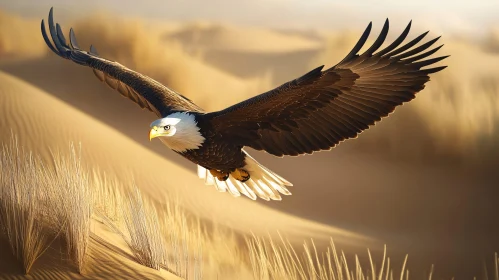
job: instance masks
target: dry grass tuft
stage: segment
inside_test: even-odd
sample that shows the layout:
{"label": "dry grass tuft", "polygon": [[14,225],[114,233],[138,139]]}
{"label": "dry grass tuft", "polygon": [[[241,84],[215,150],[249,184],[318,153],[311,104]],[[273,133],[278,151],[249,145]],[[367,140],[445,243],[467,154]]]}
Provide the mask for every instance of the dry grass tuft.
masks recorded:
{"label": "dry grass tuft", "polygon": [[203,271],[203,247],[205,247],[207,236],[202,235],[200,220],[193,222],[183,210],[178,200],[175,202],[169,201],[162,209],[160,222],[161,230],[163,234],[163,241],[165,245],[164,258],[164,264],[166,269],[185,279],[201,279]]}
{"label": "dry grass tuft", "polygon": [[251,270],[247,255],[247,250],[244,246],[244,240],[241,240],[240,235],[228,228],[214,223],[211,229],[204,229],[203,234],[204,239],[203,244],[204,251],[206,252],[205,257],[207,260],[207,265],[211,267],[217,267],[217,273],[222,276],[229,275],[237,275],[243,273],[247,269]]}
{"label": "dry grass tuft", "polygon": [[81,274],[85,264],[88,247],[90,232],[90,225],[93,209],[93,194],[90,188],[89,173],[82,167],[81,158],[81,145],[77,154],[73,144],[70,144],[70,156],[65,156],[58,152],[53,154],[54,158],[55,174],[53,182],[57,189],[62,193],[63,199],[56,204],[60,217],[64,222],[64,235],[67,247],[67,253]]}
{"label": "dry grass tuft", "polygon": [[[393,271],[390,267],[390,258],[386,258],[386,246],[379,271],[376,269],[369,250],[368,251],[370,266],[369,270],[363,270],[356,254],[355,259],[355,265],[353,266],[347,262],[344,252],[338,253],[332,239],[326,252],[319,254],[312,239],[310,246],[306,241],[304,244],[304,250],[303,255],[299,256],[293,246],[287,241],[282,238],[280,244],[275,242],[270,238],[266,239],[254,236],[246,238],[250,256],[250,260],[253,270],[254,278],[263,280],[270,279],[287,279],[292,280],[296,279],[321,280],[344,280],[389,279],[393,280]],[[407,255],[401,269],[400,280],[409,279],[409,271],[405,268],[407,261]]]}
{"label": "dry grass tuft", "polygon": [[157,207],[135,184],[125,185],[119,179],[112,175],[106,174],[94,169],[92,185],[95,192],[94,203],[95,211],[103,223],[122,236],[138,263],[156,269],[164,269],[186,279],[203,279],[203,249],[210,245],[211,241],[206,231],[201,231],[201,222],[188,215],[180,206],[179,202],[166,198],[162,200],[162,207]]}
{"label": "dry grass tuft", "polygon": [[2,145],[0,160],[0,224],[9,242],[13,254],[21,263],[25,274],[29,273],[30,269],[34,263],[50,245],[53,235],[47,231],[48,219],[55,214],[50,206],[53,202],[49,194],[51,188],[50,175],[45,171],[45,167],[39,159],[19,148],[17,138],[12,137],[10,143]]}
{"label": "dry grass tuft", "polygon": [[125,240],[138,262],[143,265],[151,268],[159,270],[163,262],[164,248],[157,210],[151,202],[144,198],[139,190],[134,183],[132,188],[125,196],[125,204],[126,206],[123,210],[123,215],[129,236]]}
{"label": "dry grass tuft", "polygon": [[[90,223],[94,209],[103,216],[105,222],[123,236],[132,253],[140,264],[156,269],[165,269],[185,279],[247,279],[250,272],[255,279],[355,280],[374,279],[380,280],[409,279],[409,272],[406,268],[407,256],[401,269],[395,274],[386,255],[386,248],[380,265],[375,265],[368,249],[370,265],[367,270],[363,269],[356,255],[354,263],[349,263],[344,253],[339,253],[332,240],[326,251],[319,253],[313,241],[304,243],[303,252],[299,254],[290,242],[281,238],[279,242],[253,235],[246,238],[246,246],[240,246],[235,232],[215,224],[209,227],[185,211],[178,200],[163,199],[160,206],[141,192],[133,182],[125,188],[117,178],[94,169],[90,174],[81,162],[80,150],[71,145],[69,156],[54,152],[54,168],[44,165],[42,161],[19,148],[16,140],[13,136],[11,143],[2,145],[0,161],[0,225],[8,239],[12,251],[23,266],[24,272],[28,273],[33,264],[50,245],[60,231],[64,234],[70,258],[81,272],[84,267],[89,244]],[[499,280],[499,259],[496,254],[494,259],[493,278]],[[433,266],[428,279],[432,279]]]}
{"label": "dry grass tuft", "polygon": [[123,186],[118,178],[109,174],[105,173],[93,167],[91,184],[94,192],[94,211],[109,224],[110,222],[113,226],[120,225],[124,221],[123,212],[123,205],[124,199],[122,195],[124,192]]}

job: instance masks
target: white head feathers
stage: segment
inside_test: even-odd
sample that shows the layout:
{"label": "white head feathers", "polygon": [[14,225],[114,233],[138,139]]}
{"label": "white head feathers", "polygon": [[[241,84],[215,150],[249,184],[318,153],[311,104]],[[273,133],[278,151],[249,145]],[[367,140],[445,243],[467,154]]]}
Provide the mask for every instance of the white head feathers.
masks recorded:
{"label": "white head feathers", "polygon": [[167,146],[171,149],[178,152],[184,152],[188,150],[199,148],[205,140],[201,133],[196,121],[194,115],[184,112],[177,112],[167,116],[164,118],[156,120],[150,124],[150,128],[157,127],[159,128],[169,126],[170,133],[164,136],[157,137]]}

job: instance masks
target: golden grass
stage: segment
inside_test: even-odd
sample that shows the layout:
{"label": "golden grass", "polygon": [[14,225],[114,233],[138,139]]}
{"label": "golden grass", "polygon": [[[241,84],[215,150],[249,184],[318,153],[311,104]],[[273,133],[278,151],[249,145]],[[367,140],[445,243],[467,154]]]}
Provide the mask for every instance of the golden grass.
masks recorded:
{"label": "golden grass", "polygon": [[72,144],[70,144],[70,152],[69,156],[65,156],[59,152],[53,153],[55,167],[54,172],[55,175],[52,182],[62,195],[63,199],[57,205],[59,212],[64,222],[64,235],[67,247],[67,252],[70,259],[76,265],[78,272],[82,272],[86,259],[86,255],[88,247],[90,230],[90,225],[93,207],[93,195],[89,185],[90,181],[88,172],[82,167],[81,158],[81,145],[78,152]]}
{"label": "golden grass", "polygon": [[13,253],[22,263],[25,273],[28,273],[35,260],[47,249],[53,239],[61,233],[64,237],[69,258],[76,266],[77,270],[81,273],[86,259],[89,238],[92,209],[92,196],[89,186],[88,174],[82,168],[80,158],[72,144],[70,148],[70,153],[67,157],[59,153],[53,153],[54,158],[53,165],[47,164],[19,147],[16,138],[12,137],[11,143],[3,144],[0,162],[1,177],[0,190],[1,224],[11,246]]}
{"label": "golden grass", "polygon": [[235,233],[228,229],[214,225],[208,229],[206,225],[183,209],[178,198],[166,197],[160,199],[161,203],[154,203],[135,183],[123,184],[117,177],[94,170],[95,208],[103,222],[121,236],[130,249],[136,261],[141,264],[156,269],[164,269],[176,275],[186,279],[197,279],[222,277],[222,275],[235,275],[243,268],[248,268],[241,250]]}
{"label": "golden grass", "polygon": [[[254,279],[265,280],[272,279],[301,280],[392,280],[396,279],[405,280],[411,279],[409,271],[406,267],[408,259],[407,254],[398,273],[393,270],[390,265],[390,259],[387,255],[387,250],[385,245],[379,269],[378,269],[368,248],[367,253],[370,265],[367,270],[362,268],[358,257],[359,256],[355,255],[355,264],[348,263],[347,258],[342,250],[340,254],[336,248],[332,238],[326,252],[319,253],[313,241],[309,244],[304,241],[303,248],[303,253],[299,255],[292,244],[288,241],[284,239],[280,236],[280,242],[276,243],[270,237],[266,239],[253,235],[246,238],[253,275]],[[497,252],[494,257],[493,278],[490,279],[499,280],[499,260]],[[432,265],[427,279],[432,280],[433,278],[434,266]],[[484,279],[489,279],[486,275]]]}
{"label": "golden grass", "polygon": [[45,171],[45,167],[39,159],[19,148],[16,138],[12,137],[11,143],[2,145],[0,161],[0,224],[9,242],[13,254],[20,261],[26,275],[30,270],[33,264],[49,246],[53,237],[51,233],[46,230],[49,221],[47,219],[54,215],[53,209],[49,206],[54,202],[45,190],[51,189],[50,175]]}
{"label": "golden grass", "polygon": [[157,270],[164,269],[186,279],[201,279],[203,263],[202,250],[203,238],[199,221],[191,222],[181,207],[165,197],[163,206],[156,206],[148,197],[144,195],[134,182],[129,185],[124,185],[115,177],[94,171],[94,178],[96,189],[95,207],[102,221],[121,236],[131,251],[136,261],[143,265]]}
{"label": "golden grass", "polygon": [[124,220],[123,215],[123,205],[124,199],[123,197],[124,189],[117,177],[102,172],[96,168],[92,168],[92,178],[91,183],[94,190],[94,210],[101,218],[105,217],[106,220],[114,225],[118,224]]}
{"label": "golden grass", "polygon": [[201,279],[202,271],[202,251],[203,247],[199,220],[197,225],[190,223],[185,212],[180,208],[180,204],[178,203],[166,203],[160,224],[163,235],[163,241],[166,246],[164,253],[164,263],[166,268],[178,275],[187,279]]}
{"label": "golden grass", "polygon": [[[155,264],[187,279],[226,279],[239,274],[250,265],[255,279],[392,279],[395,275],[391,271],[389,258],[383,258],[381,268],[377,272],[373,260],[367,271],[362,269],[359,262],[348,264],[343,253],[338,254],[333,242],[326,252],[319,254],[313,243],[304,245],[304,255],[298,254],[288,241],[281,240],[280,244],[254,236],[246,237],[247,247],[240,246],[235,233],[225,228],[216,226],[209,229],[182,209],[178,201],[165,200],[163,205],[154,204],[133,183],[131,191],[122,187],[121,182],[110,174],[101,174],[96,167],[89,173],[82,165],[73,146],[68,157],[63,154],[54,154],[55,170],[45,169],[43,162],[23,151],[14,143],[3,145],[0,163],[0,223],[9,241],[12,251],[22,264],[26,273],[62,228],[71,260],[75,263],[79,271],[83,269],[87,252],[91,215],[93,210],[101,214],[106,222],[123,234],[133,254]],[[241,80],[206,65],[188,55],[182,46],[169,42],[162,42],[159,34],[150,34],[141,21],[108,18],[104,15],[84,20],[75,25],[78,38],[87,45],[94,43],[103,55],[152,76],[191,97],[204,107],[214,108],[233,101],[269,88],[271,77],[267,77],[258,83]],[[461,62],[466,68],[460,68],[457,59],[469,57],[466,46],[449,50],[448,47],[456,44],[452,42],[441,51],[453,54],[449,61],[451,67],[436,75],[428,87],[413,103],[413,108],[434,131],[437,141],[419,142],[426,146],[443,140],[439,148],[470,153],[465,144],[473,143],[478,131],[493,133],[499,119],[498,84],[493,78],[496,68],[490,70],[490,74],[472,83],[473,64]],[[0,53],[30,52],[25,47],[33,48],[32,53],[45,53],[47,49],[39,35],[38,19],[31,29],[22,23],[23,32],[14,26],[17,20],[5,14],[0,14],[0,41]],[[359,32],[336,35],[310,67],[327,62],[339,61],[351,48],[358,38]],[[395,142],[404,143],[402,150],[407,148],[407,143],[395,137],[404,128],[413,130],[412,125],[396,126],[388,133],[380,127],[373,131],[395,146]],[[486,69],[494,65],[492,56],[472,49],[475,58],[481,58],[477,65]],[[392,117],[409,121],[415,116],[404,108]],[[497,49],[497,36],[491,37],[489,53]],[[499,280],[497,255],[494,279]],[[222,98],[212,99],[212,92],[217,92]],[[25,44],[26,39],[31,41],[36,37],[36,44]],[[404,272],[400,277],[408,278],[410,273]],[[425,155],[411,145],[411,150]],[[455,144],[446,142],[446,139],[454,139]],[[165,43],[169,49],[165,53]]]}
{"label": "golden grass", "polygon": [[[385,250],[379,266],[373,260],[368,249],[370,267],[363,269],[357,256],[354,263],[349,263],[343,251],[338,252],[332,239],[325,252],[319,252],[313,241],[303,243],[302,254],[288,241],[281,237],[279,242],[253,235],[245,236],[246,246],[241,246],[237,236],[233,231],[215,224],[210,227],[183,210],[179,201],[171,198],[163,198],[160,203],[155,203],[133,183],[124,186],[117,177],[99,172],[95,167],[90,173],[83,165],[79,156],[80,152],[71,144],[69,156],[53,152],[53,166],[43,164],[41,160],[19,148],[14,136],[11,142],[3,145],[0,161],[0,222],[11,247],[12,252],[23,266],[24,272],[28,273],[33,264],[50,245],[60,231],[66,241],[68,256],[81,274],[87,257],[90,234],[90,223],[94,210],[102,217],[104,222],[121,235],[138,263],[158,270],[164,269],[185,279],[258,279],[357,280],[374,279],[378,280],[409,279],[409,272],[406,268],[407,256],[401,268],[393,269]],[[494,280],[499,280],[499,257],[495,254]],[[432,280],[433,266],[428,278]],[[245,275],[248,269],[253,275]]]}
{"label": "golden grass", "polygon": [[124,219],[129,234],[129,238],[125,238],[125,240],[132,251],[136,260],[141,264],[159,270],[163,262],[164,248],[159,222],[158,214],[156,209],[153,204],[145,200],[138,188],[134,185],[132,190],[125,195],[126,199],[126,207],[124,210]]}
{"label": "golden grass", "polygon": [[[326,252],[319,254],[312,239],[310,245],[306,241],[303,246],[304,251],[301,257],[296,251],[294,247],[286,240],[281,237],[280,244],[275,242],[270,238],[266,239],[254,236],[245,239],[249,249],[250,257],[255,279],[286,279],[293,280],[298,279],[319,280],[365,280],[370,279],[387,280],[391,280],[395,279],[393,269],[390,268],[390,258],[386,258],[386,245],[380,267],[377,271],[369,250],[367,250],[370,263],[369,269],[365,270],[361,267],[359,259],[357,255],[355,257],[355,265],[349,264],[343,251],[339,254],[332,239]],[[405,268],[407,261],[407,255],[400,272],[400,280],[409,279],[409,271]],[[431,280],[431,272],[428,278]]]}

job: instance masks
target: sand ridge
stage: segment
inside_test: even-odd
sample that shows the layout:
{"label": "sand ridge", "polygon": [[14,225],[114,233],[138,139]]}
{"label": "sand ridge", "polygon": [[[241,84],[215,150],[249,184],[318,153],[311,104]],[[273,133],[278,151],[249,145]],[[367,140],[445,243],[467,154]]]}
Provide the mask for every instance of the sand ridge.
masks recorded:
{"label": "sand ridge", "polygon": [[200,23],[192,23],[176,31],[165,34],[164,39],[177,40],[188,49],[194,47],[202,48],[207,50],[228,51],[237,51],[251,53],[255,52],[260,53],[285,53],[315,49],[320,48],[322,41],[304,37],[297,34],[286,34],[263,28],[235,27],[226,24]]}
{"label": "sand ridge", "polygon": [[[137,144],[118,131],[81,112],[45,93],[8,74],[1,73],[2,86],[0,100],[2,116],[0,124],[3,131],[11,131],[17,135],[24,135],[19,138],[20,144],[49,159],[51,150],[65,150],[71,142],[82,143],[83,162],[89,165],[95,165],[106,172],[110,172],[122,178],[134,178],[140,187],[159,199],[165,195],[177,195],[182,198],[182,205],[196,214],[221,222],[243,232],[274,232],[278,230],[303,237],[304,234],[319,233],[324,237],[330,234],[338,234],[338,239],[354,237],[359,241],[366,240],[365,237],[295,217],[286,218],[286,214],[273,210],[244,198],[234,198],[225,193],[219,193],[213,188],[205,186],[196,176],[195,171],[180,167]],[[11,133],[2,133],[3,141],[9,138]]]}
{"label": "sand ridge", "polygon": [[[341,248],[352,245],[351,253],[365,253],[365,247],[381,248],[378,244],[385,243],[396,248],[400,260],[406,252],[410,254],[409,264],[418,263],[410,272],[423,271],[433,262],[446,275],[459,271],[480,271],[480,257],[487,258],[497,247],[497,227],[492,227],[495,191],[497,154],[494,150],[494,129],[497,125],[497,89],[494,77],[498,70],[497,55],[486,53],[478,46],[449,40],[443,36],[446,44],[442,50],[453,55],[449,59],[449,69],[434,78],[414,101],[397,109],[396,113],[357,139],[343,143],[331,152],[295,158],[278,159],[262,153],[253,153],[256,159],[294,183],[293,195],[276,204],[256,203],[242,199],[234,199],[205,186],[196,178],[194,166],[157,143],[147,141],[147,126],[155,117],[97,81],[89,70],[52,56],[3,64],[1,68],[37,87],[2,73],[1,113],[0,128],[21,134],[23,143],[46,156],[48,147],[57,146],[65,149],[70,141],[82,141],[85,162],[101,164],[103,169],[125,176],[133,175],[143,189],[155,194],[167,192],[179,194],[185,207],[196,214],[232,227],[241,232],[251,231],[263,234],[268,230],[279,229],[297,243],[312,237],[323,240],[333,235]],[[272,88],[321,64],[334,64],[356,42],[359,33],[337,36],[321,50],[309,49],[280,54],[277,50],[259,52],[238,43],[226,42],[234,32],[222,28],[220,42],[206,42],[206,49],[216,49],[217,56],[194,56],[183,49],[171,51],[174,41],[148,40],[150,34],[130,23],[126,32],[118,33],[114,37],[109,34],[121,21],[107,23],[94,20],[92,24],[85,22],[75,25],[80,44],[87,46],[92,42],[102,54],[164,82],[209,110],[220,108]],[[245,77],[263,73],[267,65],[279,65],[279,74],[270,68],[268,81],[263,81],[257,90]],[[333,226],[379,238],[378,243],[338,229]],[[180,60],[160,56],[169,51]],[[257,35],[243,42],[260,42]],[[223,50],[224,43],[232,47]],[[163,34],[156,29],[153,34]]]}

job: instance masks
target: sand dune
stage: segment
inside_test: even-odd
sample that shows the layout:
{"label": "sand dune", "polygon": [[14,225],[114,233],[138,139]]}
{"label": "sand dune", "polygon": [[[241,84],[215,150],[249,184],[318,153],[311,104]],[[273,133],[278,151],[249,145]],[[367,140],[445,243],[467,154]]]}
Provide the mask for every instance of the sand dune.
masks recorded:
{"label": "sand dune", "polygon": [[[160,197],[178,195],[183,205],[190,211],[199,216],[231,227],[242,232],[264,233],[279,230],[294,239],[312,236],[326,237],[330,235],[336,236],[339,243],[345,242],[359,246],[368,240],[360,235],[290,216],[243,198],[234,198],[228,194],[221,194],[211,187],[205,187],[194,173],[195,169],[187,170],[163,158],[135,143],[122,133],[75,109],[47,94],[11,76],[1,73],[0,101],[2,114],[0,125],[2,131],[6,132],[10,130],[17,135],[23,135],[19,139],[21,145],[30,149],[46,158],[51,158],[50,150],[66,149],[70,141],[81,142],[83,147],[82,155],[84,164],[98,167],[105,172],[116,175],[120,178],[134,178],[138,185],[147,192],[152,194],[161,201]],[[2,141],[6,141],[11,133],[2,133]]]}
{"label": "sand dune", "polygon": [[[162,42],[158,29],[146,29],[147,23],[143,21],[125,19],[106,14],[99,14],[76,22],[73,26],[77,34],[80,45],[85,46],[94,45],[102,56],[112,60],[116,60],[130,68],[150,76],[178,91],[184,93],[201,106],[205,108],[222,108],[226,103],[239,101],[240,96],[246,96],[261,91],[270,85],[263,79],[243,79],[236,77],[229,73],[219,70],[192,57],[177,43],[172,42],[166,43]],[[214,96],[223,96],[223,102]],[[219,87],[222,83],[225,87]]]}
{"label": "sand dune", "polygon": [[[320,153],[310,156],[288,159],[277,159],[264,154],[255,153],[258,159],[278,173],[288,177],[297,187],[293,188],[293,195],[278,204],[255,204],[244,199],[235,199],[205,186],[196,178],[194,166],[158,145],[156,151],[167,156],[168,160],[143,147],[150,146],[141,128],[150,121],[151,115],[112,92],[92,92],[79,87],[94,82],[103,87],[89,74],[84,79],[85,73],[76,67],[72,80],[59,84],[56,78],[45,82],[44,87],[54,86],[54,92],[72,103],[90,109],[101,119],[109,118],[106,122],[119,124],[109,127],[36,89],[24,90],[19,81],[4,83],[12,94],[1,93],[4,117],[0,120],[2,129],[14,128],[15,133],[30,136],[20,139],[29,147],[48,156],[48,147],[57,146],[64,148],[69,140],[82,141],[86,162],[97,162],[102,169],[119,174],[131,174],[152,193],[163,192],[178,193],[186,207],[196,214],[230,226],[241,232],[261,232],[277,230],[285,233],[296,242],[301,242],[304,238],[315,237],[320,247],[328,235],[333,235],[343,248],[351,243],[357,245],[346,252],[362,253],[366,246],[372,247],[370,242],[360,242],[344,233],[308,220],[316,220],[333,225],[337,224],[358,232],[365,232],[396,248],[400,259],[405,252],[413,256],[410,263],[411,271],[426,269],[430,263],[435,263],[449,274],[462,268],[462,261],[468,263],[465,269],[469,273],[479,268],[478,256],[486,256],[487,248],[495,248],[491,238],[477,239],[478,233],[483,231],[481,225],[491,218],[489,208],[492,202],[489,198],[494,196],[489,177],[469,177],[470,169],[464,168],[456,176],[454,167],[441,167],[437,164],[415,166],[408,163],[401,165],[387,157],[370,157],[358,153],[357,145],[370,145],[368,137],[346,142],[330,153]],[[461,230],[454,238],[445,237],[448,245],[442,248],[439,241],[447,234],[440,221],[451,218],[462,201],[468,201],[459,214],[462,218],[454,221]],[[481,219],[466,216],[465,209],[481,208]],[[450,256],[457,255],[456,251],[468,250],[468,258],[464,260]],[[384,121],[377,129],[398,123],[395,118]],[[288,221],[283,212],[293,213],[304,218],[292,218],[293,222]],[[100,103],[96,104],[89,94],[101,94]],[[131,118],[134,122],[126,123],[128,112],[135,112]],[[69,74],[70,67],[63,67],[57,70]],[[29,93],[34,91],[39,94],[15,95],[11,92]],[[310,167],[305,174],[300,168],[304,164]],[[334,183],[326,175],[334,172]],[[435,253],[435,247],[441,248],[441,256]],[[496,229],[489,229],[490,237],[494,236]],[[182,179],[173,182],[172,176]],[[136,158],[147,159],[137,163]],[[44,77],[57,74],[48,72]],[[469,201],[465,197],[474,197],[473,201]],[[279,210],[270,212],[269,207]],[[179,163],[187,168],[177,167]],[[129,135],[137,141],[130,140]],[[468,242],[462,243],[464,237]]]}
{"label": "sand dune", "polygon": [[[307,34],[303,32],[232,26],[231,25],[206,22],[196,22],[187,24],[175,31],[165,31],[163,35],[163,47],[168,48],[175,42],[180,43],[183,50],[205,63],[223,71],[241,78],[265,78],[259,92],[254,90],[253,95],[267,90],[272,85],[285,82],[308,71],[308,63],[324,45],[324,38],[317,34]],[[236,93],[240,96],[244,96],[244,93]]]}
{"label": "sand dune", "polygon": [[321,40],[314,40],[298,34],[289,33],[287,34],[261,28],[235,27],[229,25],[225,25],[209,23],[192,23],[175,32],[163,35],[165,39],[176,40],[180,42],[187,50],[196,49],[226,51],[237,51],[265,53],[284,53],[307,50],[316,49],[320,47],[322,42]]}
{"label": "sand dune", "polygon": [[[372,236],[396,249],[398,255],[394,259],[401,260],[403,254],[408,253],[411,276],[419,279],[416,273],[427,271],[432,262],[437,266],[436,274],[442,277],[478,275],[482,265],[481,260],[489,257],[499,246],[497,239],[499,228],[495,225],[496,169],[499,157],[497,153],[497,89],[496,85],[497,57],[468,44],[459,44],[447,40],[441,54],[451,53],[449,68],[435,76],[416,100],[400,108],[390,117],[355,140],[345,142],[331,152],[296,158],[277,159],[262,153],[255,153],[257,159],[295,184],[293,195],[278,203],[253,202],[243,199],[235,199],[203,186],[195,176],[194,166],[157,143],[149,143],[146,138],[147,126],[154,117],[98,82],[89,70],[54,57],[3,64],[1,68],[35,85],[47,93],[31,87],[26,91],[24,83],[4,75],[9,94],[1,94],[2,113],[6,116],[0,119],[1,128],[14,129],[29,147],[46,155],[48,146],[66,146],[68,140],[82,141],[86,162],[97,163],[104,169],[119,174],[131,174],[145,184],[140,187],[152,192],[171,192],[179,194],[187,208],[196,214],[230,226],[242,232],[263,232],[277,229],[288,234],[296,242],[311,237],[318,238],[319,247],[327,236],[332,235],[343,248],[354,242],[348,253],[363,253],[366,246],[378,244],[323,224],[331,225]],[[206,41],[207,49],[213,44],[217,56],[192,57],[187,51],[169,41],[164,43],[141,28],[141,23],[93,19],[75,25],[80,45],[87,46],[92,42],[103,55],[152,76],[186,95],[209,110],[226,106],[291,79],[320,64],[332,65],[345,55],[358,38],[358,33],[337,34],[323,50],[305,49],[298,43],[299,48],[283,55],[276,51],[260,52],[246,48],[236,41],[227,50],[221,50],[222,43]],[[251,77],[265,72],[268,66],[268,78],[253,83],[239,77]],[[248,36],[244,42],[259,42],[258,36]],[[12,93],[29,92],[28,97]],[[277,46],[282,37],[274,37]],[[172,176],[183,178],[172,182]],[[279,74],[272,65],[279,65]],[[120,24],[127,27],[119,31]],[[136,158],[145,159],[138,164]],[[220,42],[228,39],[222,36]]]}
{"label": "sand dune", "polygon": [[[205,63],[223,71],[241,78],[264,78],[260,92],[266,91],[271,85],[287,82],[292,77],[298,76],[309,70],[308,63],[320,51],[324,44],[324,38],[319,35],[309,36],[303,32],[297,32],[241,27],[205,22],[207,23],[192,23],[172,32],[163,32],[163,48],[169,48],[172,43],[179,43],[184,51]],[[253,94],[259,94],[256,90]]]}
{"label": "sand dune", "polygon": [[[168,29],[164,26],[145,21],[120,17],[105,12],[101,12],[73,23],[64,24],[63,28],[67,35],[70,27],[74,27],[80,45],[89,47],[92,43],[102,56],[111,60],[115,60],[130,68],[150,76],[180,92],[188,93],[189,97],[201,106],[207,108],[222,108],[227,102],[234,103],[241,100],[241,96],[250,96],[269,87],[269,82],[261,77],[250,79],[242,79],[196,59],[183,50],[179,43],[172,42],[164,43],[160,36]],[[39,26],[39,21],[31,21],[2,12],[0,18],[3,22],[2,26],[14,26],[6,32],[0,32],[0,64],[21,60],[47,53],[47,48],[40,35]],[[39,67],[50,68],[61,64],[59,59],[55,59],[55,65],[44,65]],[[39,79],[41,72],[30,76],[30,79]],[[18,60],[8,58],[14,55]]]}
{"label": "sand dune", "polygon": [[43,40],[39,35],[37,30],[34,28],[38,23],[38,21],[30,20],[14,15],[5,12],[0,9],[0,56],[17,56],[22,55],[23,57],[38,56],[42,55],[46,53]]}
{"label": "sand dune", "polygon": [[[0,278],[8,280],[35,279],[45,280],[64,279],[125,279],[132,277],[135,279],[151,279],[158,280],[162,279],[173,280],[180,280],[181,278],[164,271],[158,271],[144,267],[108,248],[106,242],[102,243],[101,239],[94,232],[90,243],[90,247],[88,268],[83,275],[78,273],[72,266],[66,264],[61,253],[61,243],[57,240],[41,258],[37,260],[29,275],[19,274],[19,265],[11,255],[7,249],[0,254]],[[0,239],[0,244],[1,248],[8,248],[8,244]],[[104,233],[103,228],[96,231],[100,234]]]}
{"label": "sand dune", "polygon": [[493,53],[498,53],[499,51],[499,27],[495,26],[497,27],[491,28],[491,29],[488,34],[487,38],[485,40],[484,45],[484,49]]}

